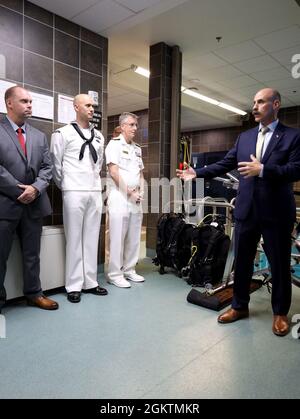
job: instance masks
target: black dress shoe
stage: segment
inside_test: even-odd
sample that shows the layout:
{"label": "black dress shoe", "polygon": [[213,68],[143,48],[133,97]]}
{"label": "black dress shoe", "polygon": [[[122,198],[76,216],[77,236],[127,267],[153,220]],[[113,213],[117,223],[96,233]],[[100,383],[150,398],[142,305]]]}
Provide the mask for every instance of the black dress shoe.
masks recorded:
{"label": "black dress shoe", "polygon": [[70,292],[67,294],[67,298],[70,302],[75,303],[76,303],[80,302],[81,298],[81,294],[82,293],[74,291],[76,292]]}
{"label": "black dress shoe", "polygon": [[88,289],[82,290],[83,293],[90,293],[96,295],[103,296],[108,294],[108,291],[106,289],[99,286],[96,287]]}

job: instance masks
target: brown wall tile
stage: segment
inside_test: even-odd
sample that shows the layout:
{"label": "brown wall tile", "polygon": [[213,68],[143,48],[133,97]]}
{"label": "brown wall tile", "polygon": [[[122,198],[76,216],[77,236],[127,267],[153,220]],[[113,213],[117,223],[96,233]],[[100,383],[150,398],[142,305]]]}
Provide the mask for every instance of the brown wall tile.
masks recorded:
{"label": "brown wall tile", "polygon": [[69,95],[74,96],[79,93],[79,70],[75,68],[59,63],[55,62],[54,85],[54,89],[56,92],[63,93]]}
{"label": "brown wall tile", "polygon": [[161,111],[161,101],[158,97],[157,99],[153,99],[149,100],[149,122],[158,121],[160,121]]}
{"label": "brown wall tile", "polygon": [[162,79],[159,75],[158,77],[155,77],[151,78],[149,89],[149,99],[153,99],[160,98],[162,94]]}
{"label": "brown wall tile", "polygon": [[24,22],[24,48],[27,50],[49,58],[53,58],[53,28],[47,26],[32,19],[25,17]]}
{"label": "brown wall tile", "polygon": [[62,62],[62,63],[77,67],[79,66],[79,40],[74,37],[59,31],[55,30],[55,60]]}
{"label": "brown wall tile", "polygon": [[96,47],[87,43],[83,42],[81,44],[81,66],[82,70],[85,70],[89,72],[94,73],[98,75],[102,75],[102,49]]}
{"label": "brown wall tile", "polygon": [[80,26],[61,17],[57,15],[54,16],[55,22],[55,28],[59,30],[67,33],[75,37],[79,38],[80,36]]}
{"label": "brown wall tile", "polygon": [[14,10],[19,11],[17,12],[22,12],[23,10],[23,0],[0,0],[0,5],[2,5]]}
{"label": "brown wall tile", "polygon": [[22,47],[23,39],[23,18],[21,14],[12,11],[0,6],[0,40],[3,42],[20,47]]}
{"label": "brown wall tile", "polygon": [[105,38],[83,27],[81,27],[81,40],[102,48],[107,48],[108,42],[107,38]]}
{"label": "brown wall tile", "polygon": [[23,82],[23,53],[21,49],[0,42],[0,53],[5,56],[6,63],[5,76],[4,78],[18,82]]}
{"label": "brown wall tile", "polygon": [[102,90],[102,77],[97,76],[86,72],[81,70],[80,75],[80,90],[82,93],[86,92],[86,94],[89,90],[98,92],[99,94],[99,103],[102,99],[102,95],[100,94]]}
{"label": "brown wall tile", "polygon": [[38,55],[25,51],[24,56],[24,83],[32,85],[39,86],[45,89],[52,91],[53,87],[53,61],[47,58],[42,57]]}
{"label": "brown wall tile", "polygon": [[24,14],[41,22],[50,26],[53,26],[53,13],[50,12],[34,4],[27,1],[25,1],[24,4]]}

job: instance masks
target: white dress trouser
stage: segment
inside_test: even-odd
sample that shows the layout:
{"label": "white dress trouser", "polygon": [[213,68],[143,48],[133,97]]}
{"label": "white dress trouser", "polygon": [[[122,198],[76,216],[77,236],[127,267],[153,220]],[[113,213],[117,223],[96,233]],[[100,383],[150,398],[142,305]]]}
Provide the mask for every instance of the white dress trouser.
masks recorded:
{"label": "white dress trouser", "polygon": [[110,249],[108,272],[107,275],[109,279],[114,279],[123,277],[123,275],[135,272],[135,267],[138,261],[139,255],[141,236],[142,217],[143,216],[140,204],[138,205],[128,202],[119,191],[114,190],[110,192],[108,201],[109,221]]}
{"label": "white dress trouser", "polygon": [[65,286],[67,292],[80,291],[83,289],[89,289],[98,286],[97,277],[97,269],[98,247],[100,229],[102,205],[101,191],[63,191],[63,212],[64,226],[66,241],[66,277]]}

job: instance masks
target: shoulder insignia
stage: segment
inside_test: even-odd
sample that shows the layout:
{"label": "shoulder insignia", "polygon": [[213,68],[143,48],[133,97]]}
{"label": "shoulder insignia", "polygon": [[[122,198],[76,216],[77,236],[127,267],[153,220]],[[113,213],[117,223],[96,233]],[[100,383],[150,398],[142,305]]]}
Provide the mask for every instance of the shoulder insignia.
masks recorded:
{"label": "shoulder insignia", "polygon": [[136,143],[135,143],[134,144],[134,145],[140,148],[142,147],[138,144]]}

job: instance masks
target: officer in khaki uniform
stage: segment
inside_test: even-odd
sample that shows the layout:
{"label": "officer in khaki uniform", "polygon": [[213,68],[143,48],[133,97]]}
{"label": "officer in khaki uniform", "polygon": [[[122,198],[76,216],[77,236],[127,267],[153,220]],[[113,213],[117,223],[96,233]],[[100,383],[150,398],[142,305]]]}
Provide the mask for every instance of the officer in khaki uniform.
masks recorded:
{"label": "officer in khaki uniform", "polygon": [[111,140],[105,149],[106,162],[111,180],[109,184],[108,209],[109,215],[110,251],[109,263],[107,276],[108,282],[122,288],[129,288],[131,285],[129,281],[138,282],[143,282],[144,278],[136,273],[135,268],[138,260],[139,254],[142,220],[142,208],[141,201],[143,198],[143,186],[144,182],[143,171],[144,167],[142,159],[141,147],[134,142],[133,139],[137,130],[137,116],[128,112],[126,112],[120,115],[119,122],[121,129],[121,133],[118,137]]}
{"label": "officer in khaki uniform", "polygon": [[68,294],[68,300],[73,303],[78,303],[81,298],[81,291],[99,295],[106,295],[108,291],[99,286],[97,280],[97,265],[98,245],[102,208],[101,184],[100,173],[103,161],[104,147],[104,138],[100,131],[96,130],[90,122],[94,113],[93,100],[87,94],[79,94],[74,99],[74,107],[77,120],[57,130],[52,135],[50,148],[53,167],[53,178],[58,187],[62,190],[64,227],[66,239],[66,282],[65,286]]}

